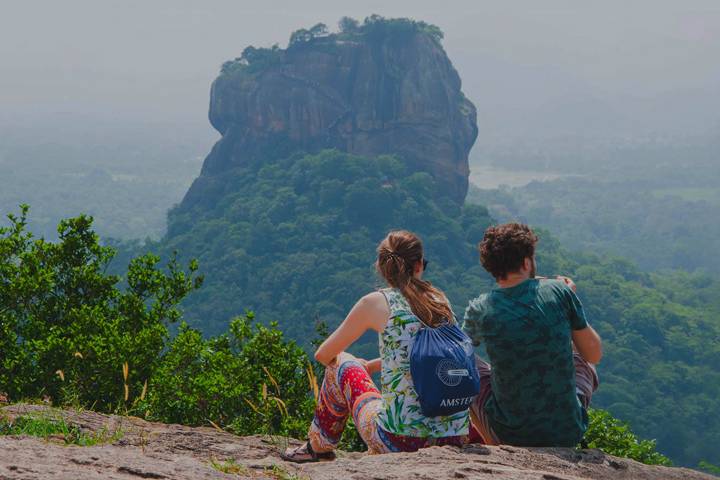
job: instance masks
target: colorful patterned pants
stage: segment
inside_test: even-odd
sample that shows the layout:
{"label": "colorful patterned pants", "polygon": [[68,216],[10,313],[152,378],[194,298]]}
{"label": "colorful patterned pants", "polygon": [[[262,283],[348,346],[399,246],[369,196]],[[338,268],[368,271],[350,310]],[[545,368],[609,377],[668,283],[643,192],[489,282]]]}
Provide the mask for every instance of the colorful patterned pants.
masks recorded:
{"label": "colorful patterned pants", "polygon": [[320,392],[314,418],[309,431],[308,437],[314,451],[319,453],[333,450],[337,447],[350,414],[360,435],[368,447],[368,452],[373,454],[406,451],[410,452],[433,445],[454,445],[459,446],[467,442],[467,437],[461,436],[438,438],[422,438],[397,435],[382,430],[377,424],[377,416],[382,406],[381,395],[368,373],[355,357],[344,352],[332,366],[327,367]]}
{"label": "colorful patterned pants", "polygon": [[[481,442],[488,445],[498,445],[502,443],[490,426],[489,420],[484,410],[484,405],[492,393],[491,378],[492,372],[491,365],[476,356],[476,362],[481,378],[481,387],[480,392],[471,405],[470,412],[472,425],[479,435]],[[576,388],[583,407],[588,408],[594,391],[598,388],[599,382],[595,367],[581,357],[578,353],[574,351],[573,356],[576,374]]]}

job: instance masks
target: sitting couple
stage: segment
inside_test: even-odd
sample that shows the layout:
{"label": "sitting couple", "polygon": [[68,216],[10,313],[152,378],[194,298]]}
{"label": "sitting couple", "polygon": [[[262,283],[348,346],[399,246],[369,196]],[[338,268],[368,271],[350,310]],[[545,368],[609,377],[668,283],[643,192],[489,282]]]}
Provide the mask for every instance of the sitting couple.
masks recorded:
{"label": "sitting couple", "polygon": [[[408,231],[393,231],[379,244],[376,268],[389,287],[365,296],[357,302],[344,321],[317,350],[315,358],[327,367],[307,441],[303,446],[286,450],[282,457],[288,461],[301,462],[332,458],[350,414],[370,453],[407,452],[434,445],[463,445],[472,437],[486,444],[509,444],[521,446],[576,446],[581,440],[588,426],[587,408],[599,381],[594,366],[601,358],[601,340],[587,321],[570,278],[543,279],[535,277],[535,246],[538,238],[527,226],[514,223],[488,228],[480,245],[481,263],[497,281],[497,288],[470,301],[465,313],[465,327],[475,343],[484,343],[491,365],[477,358],[477,365],[480,375],[480,390],[468,409],[448,416],[429,417],[422,414],[410,371],[410,348],[422,325],[433,327],[456,321],[446,295],[421,277],[427,265],[420,239]],[[369,329],[379,333],[380,358],[368,362],[344,352]],[[381,390],[377,388],[370,377],[375,372],[381,372]]]}

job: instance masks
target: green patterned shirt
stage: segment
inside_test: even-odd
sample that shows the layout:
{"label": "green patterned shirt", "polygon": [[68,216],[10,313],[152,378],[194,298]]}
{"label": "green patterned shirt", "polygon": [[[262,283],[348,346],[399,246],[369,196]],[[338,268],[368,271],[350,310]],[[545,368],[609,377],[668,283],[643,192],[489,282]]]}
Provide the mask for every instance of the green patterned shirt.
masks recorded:
{"label": "green patterned shirt", "polygon": [[571,331],[585,328],[587,324],[581,303],[573,291],[561,281],[531,279],[511,288],[497,288],[471,301],[465,313],[466,328],[476,344],[484,343],[492,368],[492,394],[483,406],[493,429],[502,442],[522,446],[575,446],[582,438],[587,428],[587,414],[580,404],[576,391],[575,374],[571,342]]}

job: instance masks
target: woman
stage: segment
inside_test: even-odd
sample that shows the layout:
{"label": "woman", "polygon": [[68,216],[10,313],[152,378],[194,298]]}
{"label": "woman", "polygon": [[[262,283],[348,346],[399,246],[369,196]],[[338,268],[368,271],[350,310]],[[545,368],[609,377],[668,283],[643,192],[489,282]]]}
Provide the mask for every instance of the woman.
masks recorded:
{"label": "woman", "polygon": [[[428,262],[424,259],[422,243],[415,234],[405,231],[392,231],[378,246],[376,268],[389,287],[369,294],[359,300],[342,323],[317,350],[314,357],[327,367],[307,442],[300,447],[286,450],[282,458],[296,463],[335,458],[333,452],[339,442],[348,417],[352,415],[354,422],[370,453],[413,451],[432,445],[462,445],[467,439],[469,424],[468,410],[444,417],[426,417],[422,415],[410,373],[409,351],[416,333],[424,326],[433,327],[455,319],[445,294],[421,278]],[[344,351],[369,329],[379,332],[380,358],[370,361],[357,358]],[[381,371],[381,392],[374,384],[369,375]]]}

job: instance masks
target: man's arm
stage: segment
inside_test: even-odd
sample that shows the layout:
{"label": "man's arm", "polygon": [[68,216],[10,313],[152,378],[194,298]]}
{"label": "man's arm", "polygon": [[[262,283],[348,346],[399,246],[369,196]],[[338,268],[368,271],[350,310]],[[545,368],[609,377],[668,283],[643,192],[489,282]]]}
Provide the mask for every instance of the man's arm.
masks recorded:
{"label": "man's arm", "polygon": [[602,357],[602,342],[596,331],[588,324],[585,328],[578,330],[572,330],[572,341],[579,354],[588,362],[592,364],[596,364],[599,363]]}
{"label": "man's arm", "polygon": [[471,339],[474,345],[477,346],[481,344],[481,336],[480,325],[484,316],[484,310],[481,296],[470,301],[465,311],[463,319],[461,324],[463,329]]}
{"label": "man's arm", "polygon": [[581,304],[576,295],[577,288],[573,280],[566,276],[557,276],[556,279],[561,281],[571,289],[572,293],[569,294],[569,302],[572,340],[574,348],[587,362],[594,364],[599,363],[602,357],[602,341],[596,331],[588,324]]}

